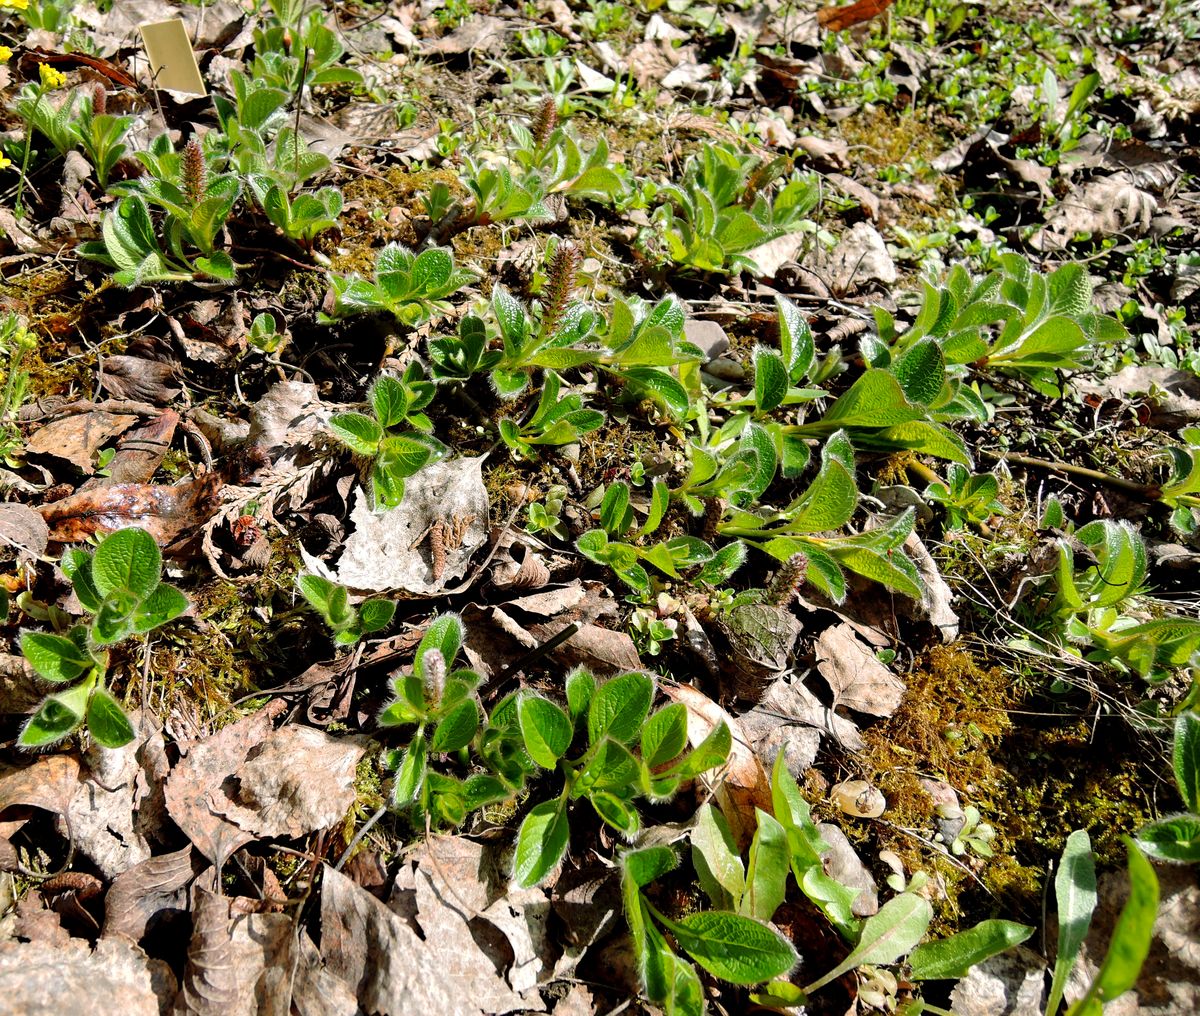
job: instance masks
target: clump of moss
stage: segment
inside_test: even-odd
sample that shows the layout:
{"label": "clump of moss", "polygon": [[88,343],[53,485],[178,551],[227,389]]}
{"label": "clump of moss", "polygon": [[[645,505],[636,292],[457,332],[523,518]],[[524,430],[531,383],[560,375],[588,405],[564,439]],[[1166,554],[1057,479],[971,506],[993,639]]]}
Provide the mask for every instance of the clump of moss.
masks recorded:
{"label": "clump of moss", "polygon": [[[992,859],[969,857],[964,859],[991,894],[1024,912],[1038,891],[1040,870],[1023,865],[1014,851],[1015,839],[1007,811],[1012,778],[999,759],[1004,738],[1012,729],[1008,711],[1018,698],[1009,674],[998,668],[985,668],[961,643],[931,648],[906,677],[907,693],[893,717],[863,734],[867,746],[861,758],[866,778],[882,791],[888,802],[887,825],[880,826],[871,847],[895,851],[909,872],[933,868],[947,895],[939,911],[939,924],[944,931],[955,931],[960,910],[975,907],[960,895],[979,886],[963,867],[910,834],[927,835],[935,821],[934,801],[921,784],[921,778],[941,779],[958,791],[962,804],[974,805],[997,831]],[[861,841],[868,828],[859,823],[847,827],[847,834]]]}

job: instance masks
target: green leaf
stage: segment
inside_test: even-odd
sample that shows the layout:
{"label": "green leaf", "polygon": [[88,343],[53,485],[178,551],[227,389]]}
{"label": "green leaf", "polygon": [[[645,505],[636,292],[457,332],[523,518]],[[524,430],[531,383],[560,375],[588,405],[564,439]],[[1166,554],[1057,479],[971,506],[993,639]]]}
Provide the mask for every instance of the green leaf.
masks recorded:
{"label": "green leaf", "polygon": [[357,454],[374,456],[378,450],[379,443],[383,436],[382,428],[376,421],[360,413],[349,412],[336,414],[330,417],[330,427],[336,437]]}
{"label": "green leaf", "polygon": [[638,761],[625,746],[610,738],[605,738],[579,775],[573,792],[574,796],[590,794],[594,791],[611,791],[627,793],[635,785],[639,769]]}
{"label": "green leaf", "polygon": [[382,630],[390,624],[397,608],[396,601],[380,598],[375,598],[364,601],[359,607],[359,625],[363,633],[367,633]]}
{"label": "green leaf", "polygon": [[881,428],[922,418],[924,411],[908,403],[898,379],[886,370],[876,368],[866,371],[826,412],[821,420],[821,424],[842,427]]}
{"label": "green leaf", "polygon": [[937,397],[945,382],[945,361],[939,344],[934,339],[926,338],[917,342],[901,355],[891,367],[908,401],[928,406]]}
{"label": "green leaf", "polygon": [[386,375],[381,375],[376,381],[370,392],[370,400],[379,426],[386,429],[397,425],[405,419],[409,401],[408,394],[404,386],[394,378]]}
{"label": "green leaf", "polygon": [[1104,960],[1086,995],[1069,1010],[1068,1016],[1102,1016],[1103,1006],[1133,988],[1150,949],[1159,902],[1159,885],[1152,866],[1128,837],[1123,837],[1127,845],[1130,882],[1130,894],[1115,925]]}
{"label": "green leaf", "polygon": [[1097,902],[1095,866],[1088,833],[1084,830],[1075,830],[1067,839],[1055,878],[1055,890],[1059,927],[1058,944],[1047,1008],[1047,1016],[1056,1016],[1070,974],[1088,931]]}
{"label": "green leaf", "polygon": [[48,681],[57,682],[73,681],[95,665],[86,652],[71,639],[50,633],[27,632],[22,634],[20,640],[21,652],[38,674]]}
{"label": "green leaf", "polygon": [[932,918],[932,909],[927,900],[912,893],[903,893],[885,903],[876,914],[864,921],[857,945],[847,957],[831,971],[802,990],[809,994],[862,964],[880,965],[893,962],[914,947],[924,935]]}
{"label": "green leaf", "polygon": [[327,615],[335,588],[335,584],[330,580],[318,575],[309,573],[300,573],[296,580],[297,587],[307,602],[322,615]]}
{"label": "green leaf", "polygon": [[569,716],[556,704],[545,698],[526,692],[519,696],[517,707],[518,720],[525,747],[531,759],[539,766],[546,769],[553,769],[569,747],[573,736],[573,725]]}
{"label": "green leaf", "polygon": [[116,700],[104,688],[97,688],[90,697],[87,708],[86,723],[91,736],[102,746],[111,749],[119,748],[133,740],[135,733],[127,715]]}
{"label": "green leaf", "polygon": [[589,743],[598,744],[605,736],[628,745],[638,736],[653,699],[654,685],[650,677],[642,673],[630,672],[613,678],[601,685],[592,698],[588,712],[588,727]]}
{"label": "green leaf", "polygon": [[25,724],[17,741],[18,746],[31,748],[44,746],[57,742],[77,728],[83,720],[90,689],[86,681],[61,693],[49,696],[43,701],[38,710]]}
{"label": "green leaf", "polygon": [[197,256],[194,262],[196,270],[200,273],[225,282],[232,282],[236,276],[236,267],[230,255],[223,251],[215,251],[206,256]]}
{"label": "green leaf", "polygon": [[707,770],[721,766],[726,762],[732,745],[732,735],[728,725],[722,719],[701,742],[678,763],[670,771],[684,779],[692,778]]}
{"label": "green leaf", "polygon": [[629,505],[629,486],[622,481],[614,481],[606,491],[600,509],[600,522],[603,529],[612,536],[620,536],[628,529],[632,519],[632,510]]}
{"label": "green leaf", "polygon": [[739,913],[761,920],[770,920],[785,897],[786,882],[790,866],[790,856],[787,833],[776,818],[756,807],[757,828],[751,846],[746,876],[746,889],[739,908]]}
{"label": "green leaf", "polygon": [[115,593],[127,593],[138,599],[145,597],[158,585],[161,575],[162,558],[157,543],[146,531],[138,528],[126,528],[113,533],[106,537],[97,548],[93,556],[92,573],[97,590],[106,599]]}
{"label": "green leaf", "polygon": [[423,679],[423,661],[426,653],[435,649],[440,652],[447,668],[451,667],[461,648],[464,637],[464,628],[460,617],[455,614],[442,614],[435,618],[430,624],[419,644],[414,658],[413,671],[415,677]]}
{"label": "green leaf", "polygon": [[692,862],[701,886],[716,909],[733,910],[738,908],[745,890],[745,868],[738,854],[728,825],[723,815],[712,804],[705,804],[698,811],[690,834]]}
{"label": "green leaf", "polygon": [[79,548],[71,548],[63,553],[60,563],[61,570],[71,583],[82,606],[93,614],[100,609],[103,599],[95,585],[92,573],[92,554]]}
{"label": "green leaf", "polygon": [[619,796],[608,791],[593,791],[587,797],[601,819],[628,839],[632,840],[640,828],[640,818],[636,810]]}
{"label": "green leaf", "polygon": [[971,928],[938,941],[918,945],[909,956],[910,976],[913,980],[954,979],[966,976],[973,966],[1025,941],[1034,931],[1033,927],[1009,921],[992,919],[983,921]]}
{"label": "green leaf", "polygon": [[703,968],[713,975],[735,984],[747,985],[760,983],[787,974],[800,958],[791,943],[778,932],[766,925],[747,917],[724,911],[709,911],[690,915],[679,922],[670,922],[667,926],[682,949]]}
{"label": "green leaf", "polygon": [[518,834],[514,858],[514,879],[520,888],[529,888],[543,881],[560,861],[566,850],[569,833],[564,801],[556,799],[543,802],[532,809],[523,821]]}
{"label": "green leaf", "polygon": [[814,344],[810,328],[802,313],[792,302],[781,296],[776,295],[776,303],[779,316],[780,346],[790,379],[795,382],[806,376],[811,368],[814,356]]}
{"label": "green leaf", "polygon": [[651,534],[657,529],[665,515],[670,503],[670,490],[666,483],[660,480],[655,480],[652,486],[651,503],[646,521],[639,531],[638,535],[643,536]]}
{"label": "green leaf", "polygon": [[1194,814],[1200,814],[1200,717],[1191,711],[1183,713],[1177,718],[1174,731],[1173,750],[1173,768],[1180,793],[1186,807]]}
{"label": "green leaf", "polygon": [[640,888],[645,886],[673,870],[678,865],[678,858],[674,850],[667,846],[660,845],[625,851],[620,855],[620,863],[624,878],[630,879],[636,887]]}
{"label": "green leaf", "polygon": [[393,806],[403,807],[417,800],[425,780],[428,762],[425,735],[417,734],[404,752],[394,783],[393,792]]}
{"label": "green leaf", "polygon": [[773,352],[758,346],[753,353],[755,405],[759,411],[768,412],[781,405],[788,389],[789,383],[788,372],[782,359]]}
{"label": "green leaf", "polygon": [[1136,837],[1137,844],[1147,855],[1155,859],[1180,863],[1195,863],[1200,861],[1200,816],[1184,814],[1165,818],[1151,823],[1139,831]]}
{"label": "green leaf", "polygon": [[132,616],[132,626],[135,632],[148,632],[182,615],[187,609],[189,604],[186,595],[172,584],[160,583],[152,592],[139,603]]}
{"label": "green leaf", "polygon": [[681,703],[673,703],[654,713],[646,722],[641,733],[641,753],[643,761],[652,769],[670,762],[677,758],[687,745],[686,707]]}
{"label": "green leaf", "polygon": [[565,689],[569,713],[573,721],[582,716],[587,709],[596,688],[596,681],[592,674],[583,667],[577,667],[569,673],[566,680]]}
{"label": "green leaf", "polygon": [[454,752],[470,743],[478,728],[479,722],[478,708],[473,699],[467,699],[456,706],[439,722],[430,741],[430,751],[435,752]]}

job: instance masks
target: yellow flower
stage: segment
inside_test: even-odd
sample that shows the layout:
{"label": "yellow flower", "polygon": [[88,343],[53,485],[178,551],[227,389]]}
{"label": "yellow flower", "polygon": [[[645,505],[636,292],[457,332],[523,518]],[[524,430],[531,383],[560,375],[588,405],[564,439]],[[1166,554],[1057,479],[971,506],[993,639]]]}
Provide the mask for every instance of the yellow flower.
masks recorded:
{"label": "yellow flower", "polygon": [[0,8],[5,8],[21,10],[26,10],[28,7],[28,0],[0,0]]}
{"label": "yellow flower", "polygon": [[0,154],[0,169],[4,169],[9,168],[12,164],[11,160],[2,154]]}
{"label": "yellow flower", "polygon": [[39,65],[39,74],[44,87],[48,89],[52,89],[61,87],[65,85],[67,80],[65,74],[49,66],[48,64],[43,63]]}
{"label": "yellow flower", "polygon": [[0,45],[0,62],[6,62],[12,58],[13,52],[9,47]]}

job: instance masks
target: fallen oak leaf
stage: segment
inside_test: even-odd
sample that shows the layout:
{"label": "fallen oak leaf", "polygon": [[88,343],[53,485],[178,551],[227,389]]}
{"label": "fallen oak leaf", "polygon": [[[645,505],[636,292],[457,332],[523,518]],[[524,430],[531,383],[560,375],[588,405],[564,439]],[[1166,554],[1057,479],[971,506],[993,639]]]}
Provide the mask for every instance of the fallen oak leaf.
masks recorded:
{"label": "fallen oak leaf", "polygon": [[222,482],[218,475],[211,473],[174,485],[121,484],[81,491],[63,499],[38,508],[49,528],[51,542],[74,543],[130,526],[137,526],[148,531],[165,550],[178,543],[203,524],[215,508],[215,495]]}
{"label": "fallen oak leaf", "polygon": [[817,12],[818,25],[829,31],[842,31],[880,16],[891,6],[892,0],[856,0],[856,2],[843,6],[827,6]]}
{"label": "fallen oak leaf", "polygon": [[219,866],[239,848],[252,840],[254,836],[213,810],[228,799],[220,791],[221,784],[243,764],[252,748],[263,741],[273,730],[273,722],[287,707],[283,700],[275,699],[255,713],[191,746],[167,778],[165,797],[168,814],[203,855]]}
{"label": "fallen oak leaf", "polygon": [[834,694],[834,706],[844,706],[854,711],[882,717],[891,716],[900,705],[905,691],[905,685],[859,640],[850,625],[843,623],[828,628],[818,637],[815,648],[818,672],[824,677]]}

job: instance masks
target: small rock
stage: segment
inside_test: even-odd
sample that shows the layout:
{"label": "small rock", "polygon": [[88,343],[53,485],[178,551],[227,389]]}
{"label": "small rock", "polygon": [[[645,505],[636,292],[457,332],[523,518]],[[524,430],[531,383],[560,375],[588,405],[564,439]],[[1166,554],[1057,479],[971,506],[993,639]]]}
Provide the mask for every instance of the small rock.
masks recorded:
{"label": "small rock", "polygon": [[875,818],[883,815],[887,805],[886,799],[880,791],[864,780],[852,780],[837,784],[830,791],[831,801],[844,813],[855,817],[868,818]]}
{"label": "small rock", "polygon": [[1045,976],[1045,963],[1037,953],[1023,946],[1018,947],[990,958],[972,968],[968,974],[958,982],[951,994],[951,1008],[957,1016],[1040,1016]]}
{"label": "small rock", "polygon": [[702,371],[720,380],[730,382],[738,382],[744,379],[746,375],[746,371],[743,365],[734,360],[723,357],[718,357],[704,366]]}
{"label": "small rock", "polygon": [[830,823],[822,823],[817,826],[823,838],[829,845],[829,850],[822,855],[822,863],[826,874],[845,885],[862,890],[850,908],[856,917],[868,917],[878,912],[878,899],[876,883],[840,828]]}
{"label": "small rock", "polygon": [[698,347],[708,360],[713,360],[720,356],[730,348],[730,343],[724,328],[716,322],[708,320],[688,319],[684,325],[684,336],[687,341]]}

